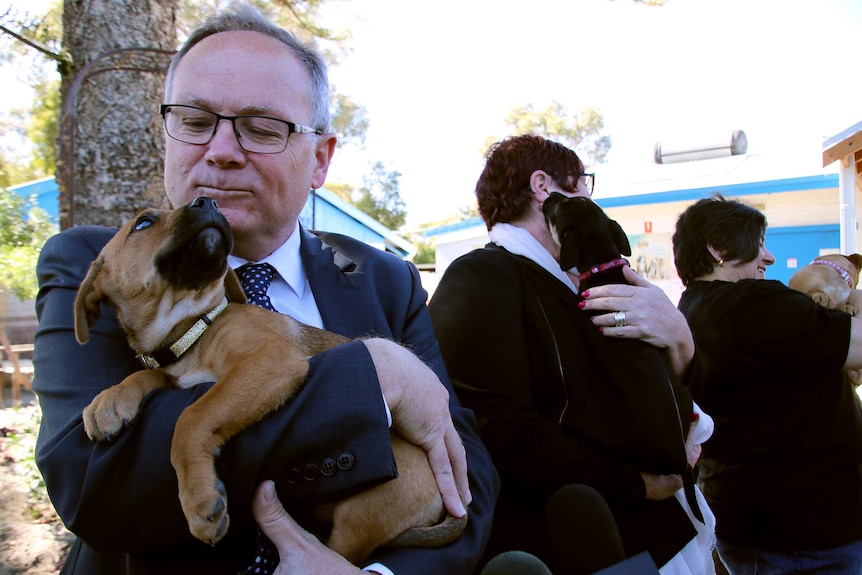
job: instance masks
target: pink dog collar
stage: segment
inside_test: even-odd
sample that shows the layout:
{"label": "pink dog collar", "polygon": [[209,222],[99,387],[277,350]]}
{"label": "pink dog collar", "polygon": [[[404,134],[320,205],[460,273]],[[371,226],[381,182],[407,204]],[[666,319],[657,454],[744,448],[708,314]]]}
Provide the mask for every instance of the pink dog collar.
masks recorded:
{"label": "pink dog collar", "polygon": [[852,279],[848,271],[847,271],[837,264],[833,262],[827,260],[823,260],[815,259],[808,265],[826,265],[836,270],[839,274],[852,289],[853,286]]}
{"label": "pink dog collar", "polygon": [[579,279],[582,281],[591,276],[617,267],[628,266],[629,262],[624,258],[619,258],[606,263],[594,266],[580,274]]}

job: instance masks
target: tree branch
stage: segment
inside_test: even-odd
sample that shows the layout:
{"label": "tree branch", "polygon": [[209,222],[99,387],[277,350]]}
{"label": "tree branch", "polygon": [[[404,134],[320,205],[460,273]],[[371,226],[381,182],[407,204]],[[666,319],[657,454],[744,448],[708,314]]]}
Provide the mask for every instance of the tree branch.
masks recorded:
{"label": "tree branch", "polygon": [[14,32],[2,25],[0,25],[0,31],[1,31],[11,36],[17,40],[33,48],[52,60],[65,65],[69,63],[66,58],[47,49]]}

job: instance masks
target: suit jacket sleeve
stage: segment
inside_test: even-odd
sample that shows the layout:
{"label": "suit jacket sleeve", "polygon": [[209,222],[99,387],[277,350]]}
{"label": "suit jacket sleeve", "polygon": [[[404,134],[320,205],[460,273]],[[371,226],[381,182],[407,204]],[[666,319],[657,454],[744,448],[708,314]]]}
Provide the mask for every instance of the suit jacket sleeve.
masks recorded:
{"label": "suit jacket sleeve", "polygon": [[[90,263],[115,230],[79,226],[54,237],[44,245],[37,268],[40,289],[36,303],[39,326],[35,341],[34,361],[36,373],[33,385],[44,412],[35,455],[51,498],[66,526],[93,549],[131,553],[196,542],[190,534],[178,502],[175,473],[168,460],[174,425],[180,412],[210,387],[206,383],[191,389],[155,391],[145,398],[140,415],[113,441],[96,444],[86,438],[80,413],[98,392],[121,381],[126,375],[139,368],[111,309],[103,308],[102,315],[90,331],[90,342],[82,346],[74,339],[73,304],[77,289]],[[331,498],[392,478],[396,472],[391,450],[385,413],[373,363],[363,344],[354,341],[313,358],[308,382],[291,402],[227,443],[217,460],[218,473],[226,486],[230,499],[231,533],[253,525],[250,502],[254,488],[263,479],[274,478],[284,503]],[[326,478],[296,482],[295,473],[329,458],[337,459],[347,453],[353,465]],[[349,386],[338,383],[349,378]]]}
{"label": "suit jacket sleeve", "polygon": [[[336,295],[324,289],[316,289],[314,278],[310,277],[325,322],[331,329],[336,321],[330,304],[335,306],[360,305],[372,316],[364,329],[405,344],[435,371],[449,392],[452,419],[466,448],[470,486],[473,500],[469,508],[469,519],[466,530],[458,540],[443,548],[429,549],[392,549],[378,550],[367,563],[379,562],[387,566],[397,575],[434,575],[445,573],[469,575],[481,556],[490,534],[493,511],[499,489],[499,479],[488,452],[479,437],[478,426],[473,412],[461,405],[451,385],[433,329],[426,304],[427,292],[423,289],[418,271],[412,264],[346,237],[335,234],[322,234],[323,239],[339,254],[334,258],[348,273],[357,286],[362,285],[371,296],[359,301],[352,300],[352,288],[341,291]],[[349,336],[363,335],[348,328],[343,331]]]}
{"label": "suit jacket sleeve", "polygon": [[425,303],[427,295],[421,287],[418,271],[408,263],[414,288],[409,292],[413,294],[404,333],[405,337],[402,341],[412,349],[432,367],[446,387],[449,393],[452,418],[466,449],[470,487],[473,499],[468,509],[469,521],[463,534],[453,543],[441,549],[406,549],[382,551],[375,559],[387,566],[397,575],[435,575],[442,573],[470,575],[481,557],[490,535],[494,507],[499,490],[499,479],[488,452],[480,438],[478,424],[472,411],[461,405],[451,385],[433,330]]}

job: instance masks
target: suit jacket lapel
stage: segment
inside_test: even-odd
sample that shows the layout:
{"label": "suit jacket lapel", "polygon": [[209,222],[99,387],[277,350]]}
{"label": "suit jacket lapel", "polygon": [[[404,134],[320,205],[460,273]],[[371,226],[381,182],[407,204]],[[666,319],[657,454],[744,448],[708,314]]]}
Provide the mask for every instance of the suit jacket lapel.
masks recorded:
{"label": "suit jacket lapel", "polygon": [[317,236],[301,228],[301,258],[313,293],[326,329],[352,338],[368,334],[371,326],[375,325],[374,316],[365,274],[355,270],[356,266],[355,262],[326,244]]}

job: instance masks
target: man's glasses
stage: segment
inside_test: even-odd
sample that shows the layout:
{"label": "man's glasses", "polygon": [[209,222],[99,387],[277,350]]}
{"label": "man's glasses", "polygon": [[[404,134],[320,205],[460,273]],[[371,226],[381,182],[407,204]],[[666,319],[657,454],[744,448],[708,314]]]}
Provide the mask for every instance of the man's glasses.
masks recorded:
{"label": "man's glasses", "polygon": [[230,121],[240,146],[248,152],[267,154],[276,154],[285,150],[290,134],[295,133],[303,134],[307,133],[322,134],[322,130],[271,117],[258,115],[225,116],[193,106],[185,105],[161,104],[160,113],[163,117],[167,134],[171,138],[184,143],[202,145],[209,143],[215,135],[219,124],[223,120]]}
{"label": "man's glasses", "polygon": [[595,173],[584,173],[579,177],[578,186],[583,185],[586,189],[589,195],[592,196],[594,191],[595,177]]}

